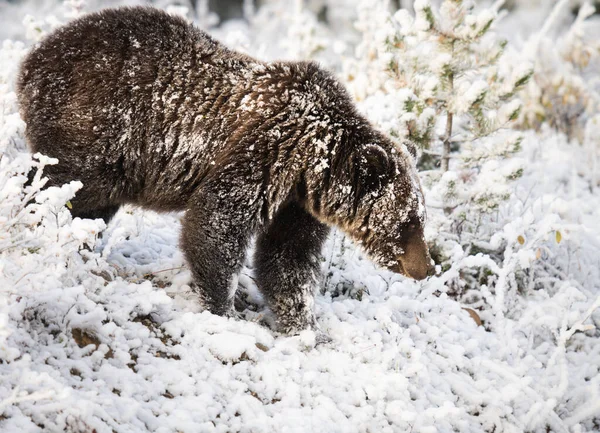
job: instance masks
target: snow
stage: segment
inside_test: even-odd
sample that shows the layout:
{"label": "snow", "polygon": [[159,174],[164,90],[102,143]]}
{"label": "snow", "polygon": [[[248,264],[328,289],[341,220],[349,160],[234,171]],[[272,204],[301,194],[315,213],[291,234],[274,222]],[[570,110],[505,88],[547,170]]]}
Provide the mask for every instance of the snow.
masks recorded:
{"label": "snow", "polygon": [[[316,320],[332,341],[318,344],[318,336],[313,330],[286,336],[273,330],[274,318],[254,284],[251,262],[245,265],[235,283],[251,306],[234,319],[203,312],[190,288],[191,277],[178,247],[181,214],[159,214],[125,206],[107,226],[100,220],[71,219],[67,204],[81,186],[76,182],[38,192],[44,183],[41,171],[28,187],[26,171],[55,161],[27,153],[13,86],[19,60],[27,52],[24,42],[4,41],[0,50],[0,432],[409,432],[595,432],[600,427],[600,198],[598,194],[598,118],[587,123],[583,145],[546,126],[525,132],[520,152],[503,162],[492,160],[482,164],[478,193],[506,191],[508,197],[482,225],[488,240],[475,239],[473,247],[483,252],[471,254],[444,232],[435,207],[445,192],[465,181],[454,171],[447,172],[434,185],[423,172],[428,219],[426,237],[448,240],[452,252],[450,268],[420,283],[378,268],[339,231],[333,231],[323,252],[323,292],[315,297]],[[385,131],[393,129],[393,116],[404,116],[392,99],[404,101],[412,96],[406,88],[387,93],[367,91],[358,86],[354,95],[369,94],[359,108]],[[243,45],[249,53],[267,58],[274,54],[256,42],[275,38],[275,27],[259,28],[236,22],[213,29],[220,39]],[[290,49],[289,58],[307,54],[326,36],[322,28],[316,36],[307,34],[304,46],[289,49],[290,38],[272,50]],[[57,19],[40,15],[30,4],[28,12],[37,16],[19,32],[10,26],[10,33],[37,39],[31,23],[40,21],[48,29]],[[474,272],[482,278],[478,289],[456,297],[452,291]],[[302,24],[319,25],[306,14],[290,30],[291,37],[298,37]],[[510,185],[501,180],[520,168],[523,175]],[[484,323],[480,327],[465,308],[472,308]],[[470,88],[464,100],[472,100],[480,88]],[[486,14],[474,16],[478,27],[485,24]],[[53,6],[49,14],[61,15],[62,6]],[[499,259],[484,252],[501,250]],[[421,122],[434,115],[424,111]]]}

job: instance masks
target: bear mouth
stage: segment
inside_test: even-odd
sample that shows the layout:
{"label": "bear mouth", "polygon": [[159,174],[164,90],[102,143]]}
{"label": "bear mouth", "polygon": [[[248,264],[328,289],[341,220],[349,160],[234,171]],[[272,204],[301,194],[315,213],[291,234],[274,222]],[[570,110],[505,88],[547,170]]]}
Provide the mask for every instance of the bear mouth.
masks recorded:
{"label": "bear mouth", "polygon": [[388,266],[389,269],[395,273],[396,273],[409,278],[413,278],[407,271],[403,265],[401,257],[399,257],[398,259],[397,257],[395,264],[391,266]]}
{"label": "bear mouth", "polygon": [[398,258],[397,263],[394,267],[393,271],[407,277],[410,277],[406,271],[402,263],[401,259],[399,259]]}

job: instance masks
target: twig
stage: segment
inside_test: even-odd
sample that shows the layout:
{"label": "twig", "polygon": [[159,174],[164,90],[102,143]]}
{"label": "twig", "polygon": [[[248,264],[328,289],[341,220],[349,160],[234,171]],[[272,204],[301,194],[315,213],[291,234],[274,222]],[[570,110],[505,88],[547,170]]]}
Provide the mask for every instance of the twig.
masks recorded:
{"label": "twig", "polygon": [[[443,142],[442,156],[441,167],[442,172],[447,172],[449,168],[449,162],[450,158],[451,142],[453,123],[453,113],[449,110],[447,114],[447,119],[445,136]],[[449,93],[453,93],[454,83],[454,74],[452,71],[449,75]]]}
{"label": "twig", "polygon": [[565,334],[561,337],[565,343],[571,338],[573,334],[579,331],[585,331],[595,329],[595,325],[584,325],[584,322],[589,319],[596,309],[600,308],[600,296],[598,296],[593,304],[589,308],[581,319],[579,320],[565,332]]}
{"label": "twig", "polygon": [[145,276],[149,276],[168,271],[175,270],[183,269],[186,266],[180,266],[178,267],[174,267],[152,272],[149,273],[144,275]]}

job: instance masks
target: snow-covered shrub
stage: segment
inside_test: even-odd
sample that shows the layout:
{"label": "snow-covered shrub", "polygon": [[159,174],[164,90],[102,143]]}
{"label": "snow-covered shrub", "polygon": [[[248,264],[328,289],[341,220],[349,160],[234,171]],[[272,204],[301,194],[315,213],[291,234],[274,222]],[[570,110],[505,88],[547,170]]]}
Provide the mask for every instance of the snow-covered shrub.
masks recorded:
{"label": "snow-covered shrub", "polygon": [[[70,201],[82,184],[76,181],[59,187],[45,188],[44,167],[58,162],[41,154],[30,155],[25,146],[23,121],[19,117],[14,85],[18,65],[26,50],[22,42],[4,41],[0,49],[0,375],[0,431],[94,431],[99,422],[87,405],[81,403],[73,391],[75,384],[67,384],[64,380],[78,380],[86,366],[77,360],[83,354],[98,363],[106,357],[123,356],[130,360],[130,348],[119,354],[105,344],[116,336],[109,334],[110,326],[102,332],[102,325],[152,313],[169,299],[163,292],[153,292],[148,281],[130,283],[118,278],[119,269],[94,250],[98,234],[106,227],[102,220],[71,219]],[[120,301],[113,305],[101,301],[101,294],[114,290],[119,293]],[[132,323],[138,334],[145,325]]]}
{"label": "snow-covered shrub", "polygon": [[564,133],[570,138],[583,142],[587,122],[600,111],[600,82],[597,77],[597,72],[600,65],[600,44],[597,39],[597,32],[593,31],[598,22],[589,20],[596,9],[588,3],[583,3],[575,20],[566,32],[560,32],[554,37],[550,32],[555,20],[568,8],[568,1],[558,2],[543,29],[531,37],[527,48],[535,60],[535,74],[524,90],[519,94],[525,104],[519,121],[521,128],[532,128],[539,130],[543,125],[547,124]]}
{"label": "snow-covered shrub", "polygon": [[42,328],[56,323],[56,314],[62,313],[43,301],[48,290],[76,284],[76,270],[84,269],[84,259],[78,252],[84,243],[93,247],[96,233],[102,228],[100,222],[77,220],[71,223],[71,216],[68,210],[69,200],[82,185],[78,182],[41,191],[45,183],[43,176],[43,166],[57,162],[38,154],[32,156],[25,151],[23,136],[24,125],[17,112],[16,97],[12,89],[16,68],[25,49],[23,44],[4,41],[0,53],[0,63],[4,66],[0,71],[0,304],[0,373],[3,379],[0,389],[0,412],[12,413],[11,406],[22,404],[34,404],[38,401],[55,398],[58,391],[49,386],[45,390],[38,385],[50,383],[46,378],[28,371],[27,364],[31,362],[26,345],[22,345],[20,326],[29,326],[37,332]]}

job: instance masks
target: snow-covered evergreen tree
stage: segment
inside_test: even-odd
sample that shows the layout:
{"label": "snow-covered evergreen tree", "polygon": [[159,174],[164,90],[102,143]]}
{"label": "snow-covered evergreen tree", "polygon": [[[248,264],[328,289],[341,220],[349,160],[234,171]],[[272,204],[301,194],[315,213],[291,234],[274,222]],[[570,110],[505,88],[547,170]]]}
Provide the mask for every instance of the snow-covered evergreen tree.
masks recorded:
{"label": "snow-covered evergreen tree", "polygon": [[[465,0],[444,0],[438,10],[434,9],[428,0],[419,0],[414,3],[415,12],[414,16],[405,10],[399,10],[392,19],[397,29],[392,39],[387,40],[389,50],[393,56],[389,64],[389,70],[400,85],[411,87],[418,99],[411,108],[420,112],[426,107],[434,107],[436,114],[445,118],[445,129],[441,139],[441,168],[444,173],[449,170],[453,144],[471,147],[463,159],[470,167],[486,160],[511,153],[518,148],[518,140],[511,137],[496,142],[493,150],[479,148],[475,142],[496,133],[517,118],[521,104],[513,98],[517,90],[527,82],[533,72],[526,66],[510,71],[498,61],[503,57],[506,41],[498,39],[490,31],[498,18],[497,8],[475,11],[473,2]],[[428,147],[431,136],[429,128],[424,133],[410,135],[412,140],[421,147]]]}

